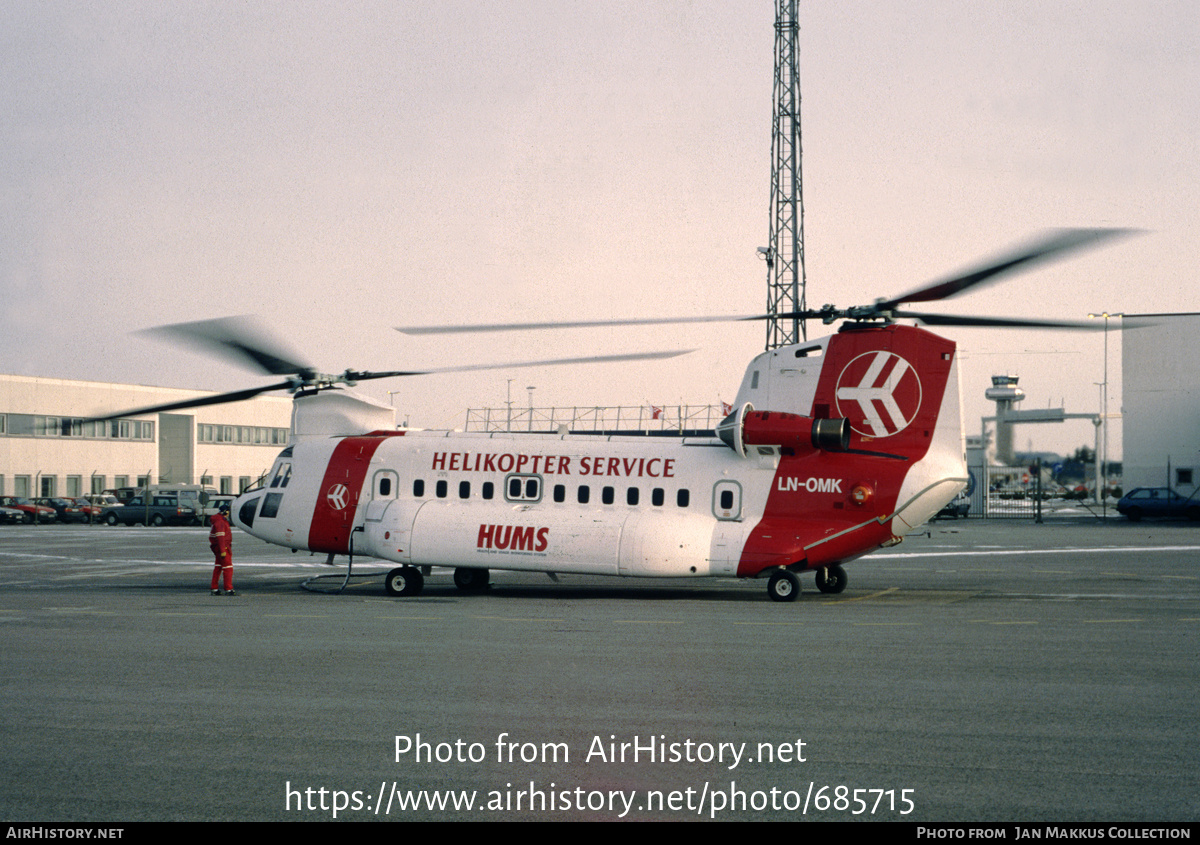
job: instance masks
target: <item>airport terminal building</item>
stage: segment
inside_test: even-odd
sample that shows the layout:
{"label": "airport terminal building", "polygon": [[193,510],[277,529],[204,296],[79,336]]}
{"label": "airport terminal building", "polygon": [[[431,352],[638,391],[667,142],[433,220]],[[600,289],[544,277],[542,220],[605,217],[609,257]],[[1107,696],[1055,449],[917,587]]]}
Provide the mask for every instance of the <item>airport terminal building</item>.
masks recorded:
{"label": "airport terminal building", "polygon": [[110,488],[140,486],[147,482],[204,484],[233,495],[254,485],[289,441],[292,404],[290,397],[257,397],[247,401],[135,416],[102,422],[87,422],[90,416],[216,395],[205,391],[8,375],[0,375],[0,496],[80,496]]}
{"label": "airport terminal building", "polygon": [[1122,334],[1122,396],[1124,487],[1126,491],[1141,486],[1170,487],[1186,498],[1196,492],[1200,483],[1200,360],[1191,355],[1200,332],[1200,314],[1125,315],[1127,319],[1140,316],[1153,322],[1148,328],[1125,328]]}

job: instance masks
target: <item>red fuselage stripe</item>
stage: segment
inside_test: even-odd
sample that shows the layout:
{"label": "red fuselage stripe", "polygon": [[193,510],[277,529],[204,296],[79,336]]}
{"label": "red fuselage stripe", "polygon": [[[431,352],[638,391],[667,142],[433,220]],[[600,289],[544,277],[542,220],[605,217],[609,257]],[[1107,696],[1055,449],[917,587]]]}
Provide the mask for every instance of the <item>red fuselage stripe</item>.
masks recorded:
{"label": "red fuselage stripe", "polygon": [[381,432],[375,436],[358,436],[344,438],[337,444],[327,466],[315,503],[307,547],[313,551],[341,554],[348,553],[350,533],[353,528],[360,495],[374,454],[386,436],[401,436],[403,432]]}

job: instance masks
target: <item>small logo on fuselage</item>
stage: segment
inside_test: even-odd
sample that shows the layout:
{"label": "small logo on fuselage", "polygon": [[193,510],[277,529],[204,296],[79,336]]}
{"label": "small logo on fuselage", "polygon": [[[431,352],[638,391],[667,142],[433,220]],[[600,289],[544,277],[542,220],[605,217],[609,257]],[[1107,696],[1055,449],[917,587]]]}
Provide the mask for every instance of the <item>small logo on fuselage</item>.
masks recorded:
{"label": "small logo on fuselage", "polygon": [[333,510],[341,510],[345,508],[348,500],[348,489],[344,484],[338,483],[331,486],[328,491],[326,497],[327,502]]}
{"label": "small logo on fuselage", "polygon": [[921,383],[916,371],[904,358],[883,349],[860,354],[846,365],[839,376],[835,392],[839,415],[848,418],[852,429],[861,435],[878,438],[896,435],[910,424],[920,409],[922,394]]}

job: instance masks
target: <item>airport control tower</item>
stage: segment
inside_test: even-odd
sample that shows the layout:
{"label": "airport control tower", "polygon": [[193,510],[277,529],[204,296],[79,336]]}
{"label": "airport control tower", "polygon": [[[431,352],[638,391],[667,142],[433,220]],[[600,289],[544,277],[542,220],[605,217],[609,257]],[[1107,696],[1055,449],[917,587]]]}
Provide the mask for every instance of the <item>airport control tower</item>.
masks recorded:
{"label": "airport control tower", "polygon": [[996,401],[996,411],[995,464],[1010,467],[1014,462],[1012,424],[1005,420],[1006,415],[1014,409],[1014,405],[1025,397],[1024,391],[1017,386],[1018,377],[1011,375],[993,375],[992,380],[992,387],[986,390],[985,395],[988,400]]}

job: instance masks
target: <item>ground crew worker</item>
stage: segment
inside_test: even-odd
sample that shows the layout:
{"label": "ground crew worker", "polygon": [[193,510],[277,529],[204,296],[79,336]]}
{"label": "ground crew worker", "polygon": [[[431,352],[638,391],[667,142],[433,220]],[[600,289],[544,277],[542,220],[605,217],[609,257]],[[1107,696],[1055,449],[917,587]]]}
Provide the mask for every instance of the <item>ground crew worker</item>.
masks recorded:
{"label": "ground crew worker", "polygon": [[232,585],[233,569],[231,551],[231,526],[228,518],[229,504],[223,501],[218,507],[218,512],[211,517],[210,547],[216,557],[211,583],[211,595],[220,595],[219,582],[223,573],[224,587],[226,595],[236,595]]}

